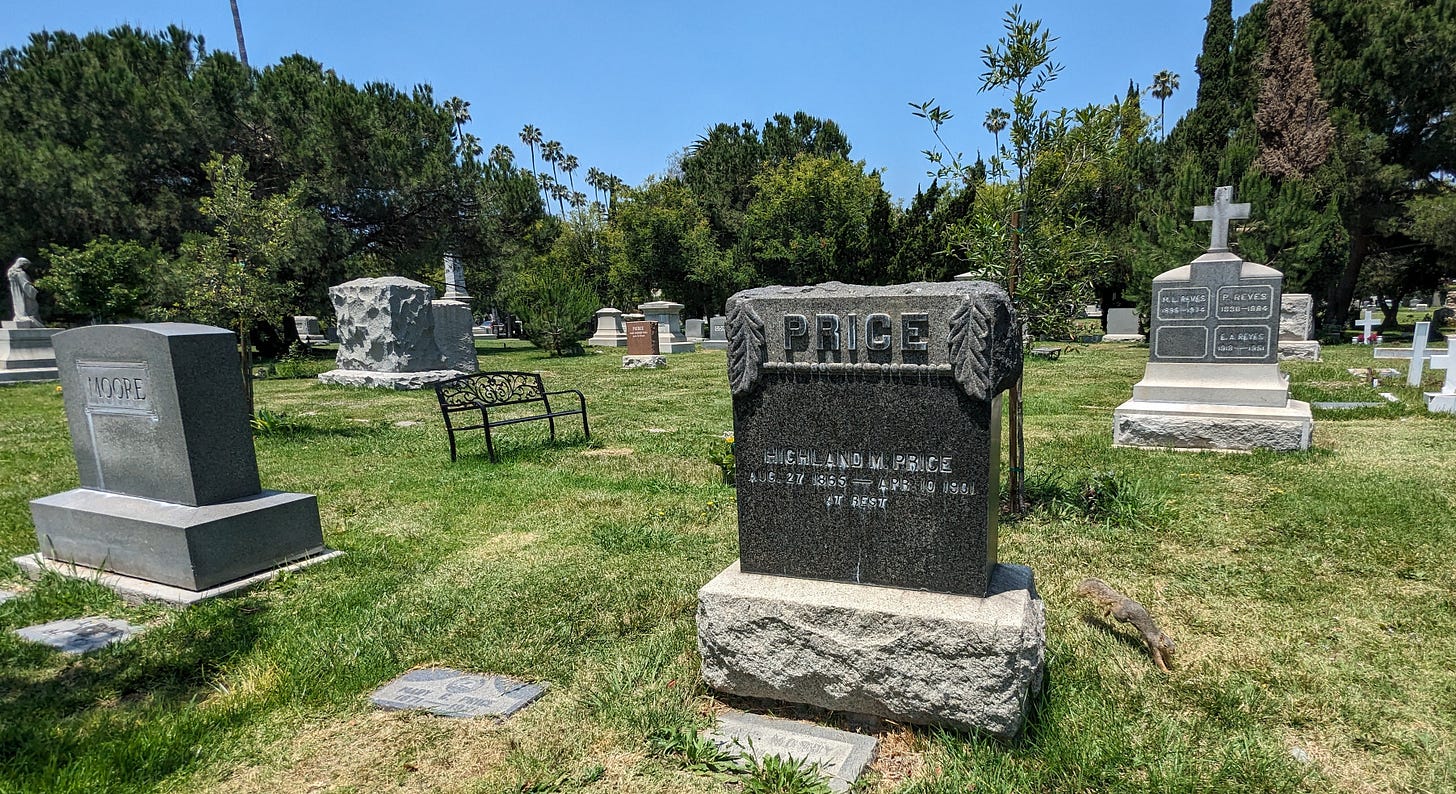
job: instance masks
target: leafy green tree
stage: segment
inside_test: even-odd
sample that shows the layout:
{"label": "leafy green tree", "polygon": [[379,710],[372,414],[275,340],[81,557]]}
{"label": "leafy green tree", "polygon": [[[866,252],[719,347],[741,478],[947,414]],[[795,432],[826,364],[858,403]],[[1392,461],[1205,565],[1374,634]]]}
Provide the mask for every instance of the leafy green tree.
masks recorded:
{"label": "leafy green tree", "polygon": [[553,356],[580,353],[580,342],[590,334],[589,326],[601,301],[592,283],[604,277],[614,248],[609,231],[605,230],[587,213],[577,213],[569,224],[565,224],[547,254],[521,259],[503,278],[498,295],[503,306],[521,319],[528,337],[535,345]]}
{"label": "leafy green tree", "polygon": [[720,313],[729,295],[751,285],[750,273],[734,268],[731,253],[723,251],[716,243],[706,215],[685,185],[674,179],[649,179],[645,184],[625,192],[612,218],[612,226],[621,231],[622,257],[613,260],[608,293],[612,305],[631,306],[646,300],[655,288],[685,304],[690,314]]}
{"label": "leafy green tree", "polygon": [[155,245],[147,246],[131,241],[114,240],[104,235],[89,242],[80,249],[52,246],[44,254],[50,265],[47,273],[36,285],[50,295],[61,312],[85,319],[92,323],[115,323],[142,316],[152,303],[152,283],[162,275],[167,260]]}
{"label": "leafy green tree", "polygon": [[289,311],[294,286],[278,278],[287,265],[308,253],[299,249],[298,239],[309,239],[308,227],[319,222],[317,215],[301,207],[301,190],[260,198],[255,195],[256,186],[246,178],[246,165],[239,156],[215,156],[203,166],[213,193],[201,201],[200,210],[212,226],[210,232],[191,237],[183,243],[179,265],[185,276],[186,290],[179,308],[185,316],[196,321],[236,329],[242,342],[243,376],[250,414],[252,409],[250,328],[269,319],[276,321]]}
{"label": "leafy green tree", "polygon": [[792,160],[768,167],[753,181],[755,197],[745,213],[740,252],[748,258],[744,265],[752,269],[757,283],[809,284],[836,279],[859,284],[877,279],[872,265],[870,223],[877,195],[883,192],[878,173],[865,173],[865,163],[801,154]]}

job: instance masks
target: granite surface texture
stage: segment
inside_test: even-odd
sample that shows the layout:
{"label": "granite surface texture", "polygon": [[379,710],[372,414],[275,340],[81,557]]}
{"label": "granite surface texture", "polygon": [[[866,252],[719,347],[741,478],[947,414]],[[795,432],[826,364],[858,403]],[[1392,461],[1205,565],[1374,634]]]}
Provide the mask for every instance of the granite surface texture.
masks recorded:
{"label": "granite surface texture", "polygon": [[998,565],[987,598],[882,588],[745,573],[735,563],[699,591],[698,638],[705,682],[713,689],[738,695],[803,703],[831,710],[873,715],[916,724],[944,725],[1007,737],[1017,734],[1042,685],[1045,665],[1046,614],[1027,567]]}
{"label": "granite surface texture", "polygon": [[195,507],[81,488],[31,500],[30,508],[40,547],[49,558],[192,590],[206,589],[324,551],[316,498],[310,494],[267,491],[227,502]]}
{"label": "granite surface texture", "polygon": [[725,751],[740,757],[760,759],[771,756],[798,761],[806,765],[817,764],[833,792],[848,792],[874,758],[878,742],[875,737],[817,725],[733,710],[719,714],[715,727],[703,734]]}
{"label": "granite surface texture", "polygon": [[330,288],[330,296],[335,311],[339,346],[336,358],[337,369],[383,372],[418,372],[445,369],[436,340],[432,304],[435,297],[434,290],[425,284],[401,277],[356,279]]}
{"label": "granite surface texture", "polygon": [[54,337],[67,418],[82,487],[194,506],[208,505],[258,493],[260,487],[247,407],[243,397],[236,336],[226,329],[184,323],[91,326],[64,331]]}

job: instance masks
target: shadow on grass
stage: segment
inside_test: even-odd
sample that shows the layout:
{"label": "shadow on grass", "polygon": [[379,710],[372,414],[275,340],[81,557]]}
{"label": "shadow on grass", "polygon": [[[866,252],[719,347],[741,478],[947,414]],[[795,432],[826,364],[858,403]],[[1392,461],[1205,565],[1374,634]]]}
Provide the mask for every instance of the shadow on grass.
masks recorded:
{"label": "shadow on grass", "polygon": [[240,716],[225,709],[197,708],[208,694],[224,691],[214,684],[227,662],[248,652],[260,638],[264,607],[248,599],[226,599],[195,607],[124,642],[80,656],[64,656],[45,646],[10,638],[0,642],[0,777],[19,791],[74,790],[139,790],[197,760],[192,747],[219,728],[218,719],[235,720]]}

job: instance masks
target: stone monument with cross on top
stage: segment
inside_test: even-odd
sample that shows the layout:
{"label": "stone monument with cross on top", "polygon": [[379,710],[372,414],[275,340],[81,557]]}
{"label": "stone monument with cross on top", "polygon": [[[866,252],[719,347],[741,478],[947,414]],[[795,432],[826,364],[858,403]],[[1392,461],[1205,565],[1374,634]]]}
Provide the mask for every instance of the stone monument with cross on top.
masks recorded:
{"label": "stone monument with cross on top", "polygon": [[1309,447],[1313,422],[1308,404],[1289,400],[1287,378],[1277,369],[1283,273],[1264,265],[1245,261],[1229,249],[1229,225],[1232,220],[1250,218],[1251,205],[1232,203],[1232,187],[1218,187],[1211,205],[1194,208],[1193,220],[1212,222],[1209,249],[1189,264],[1154,277],[1149,330],[1150,356],[1144,378],[1134,388],[1133,398],[1114,411],[1114,441],[1116,445],[1165,448],[1244,450],[1252,449],[1301,450]]}

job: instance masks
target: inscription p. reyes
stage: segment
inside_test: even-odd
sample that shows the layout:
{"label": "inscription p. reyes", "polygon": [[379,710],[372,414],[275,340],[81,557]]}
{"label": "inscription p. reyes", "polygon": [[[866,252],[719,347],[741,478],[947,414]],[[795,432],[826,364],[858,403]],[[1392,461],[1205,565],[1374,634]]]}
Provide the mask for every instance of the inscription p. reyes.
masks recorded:
{"label": "inscription p. reyes", "polygon": [[812,323],[806,315],[791,313],[784,315],[784,349],[789,352],[798,349],[803,345],[819,351],[855,350],[887,351],[892,349],[898,332],[899,348],[908,351],[923,351],[928,349],[930,326],[928,314],[921,312],[908,312],[900,314],[898,325],[888,313],[870,313],[861,318],[857,313],[843,315],[822,313],[815,314]]}
{"label": "inscription p. reyes", "polygon": [[77,370],[81,380],[86,410],[92,413],[157,415],[152,399],[147,367],[143,362],[77,362]]}

